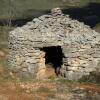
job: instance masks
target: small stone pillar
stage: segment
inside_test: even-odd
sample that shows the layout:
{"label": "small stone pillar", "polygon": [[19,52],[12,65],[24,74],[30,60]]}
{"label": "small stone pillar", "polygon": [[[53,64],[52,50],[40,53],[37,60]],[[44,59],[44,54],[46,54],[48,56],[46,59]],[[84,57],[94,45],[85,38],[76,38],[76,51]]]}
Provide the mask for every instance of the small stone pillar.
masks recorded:
{"label": "small stone pillar", "polygon": [[63,14],[61,9],[58,7],[57,8],[53,8],[51,11],[51,13],[53,16],[62,15]]}

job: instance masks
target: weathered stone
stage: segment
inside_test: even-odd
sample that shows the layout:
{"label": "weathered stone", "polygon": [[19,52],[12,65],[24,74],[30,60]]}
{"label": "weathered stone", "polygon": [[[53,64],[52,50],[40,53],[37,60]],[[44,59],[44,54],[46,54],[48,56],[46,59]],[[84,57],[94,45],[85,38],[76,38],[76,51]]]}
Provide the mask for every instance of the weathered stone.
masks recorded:
{"label": "weathered stone", "polygon": [[10,51],[8,61],[10,71],[15,70],[20,74],[21,72],[23,75],[26,74],[33,77],[39,78],[45,75],[46,66],[45,65],[46,57],[45,59],[46,52],[42,51],[41,48],[46,47],[52,47],[60,46],[62,50],[63,55],[62,58],[62,64],[60,70],[60,76],[70,80],[77,80],[83,76],[86,75],[88,75],[90,72],[95,70],[97,65],[100,60],[100,34],[91,29],[91,28],[83,23],[76,20],[71,20],[73,19],[69,18],[69,15],[64,15],[60,9],[61,8],[55,8],[54,10],[53,8],[51,15],[45,15],[41,16],[38,18],[33,19],[33,21],[28,23],[22,27],[19,27],[9,33],[9,49]]}

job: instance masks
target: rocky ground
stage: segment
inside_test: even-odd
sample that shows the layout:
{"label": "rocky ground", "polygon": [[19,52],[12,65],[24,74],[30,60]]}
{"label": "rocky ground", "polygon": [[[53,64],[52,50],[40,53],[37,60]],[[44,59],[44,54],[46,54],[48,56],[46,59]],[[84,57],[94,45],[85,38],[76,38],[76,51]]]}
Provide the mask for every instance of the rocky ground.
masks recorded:
{"label": "rocky ground", "polygon": [[41,81],[25,82],[20,82],[10,81],[0,82],[0,100],[100,100],[100,86],[93,84],[87,84],[83,83],[79,84],[80,83],[71,83],[63,80],[57,81],[43,80],[45,81]]}

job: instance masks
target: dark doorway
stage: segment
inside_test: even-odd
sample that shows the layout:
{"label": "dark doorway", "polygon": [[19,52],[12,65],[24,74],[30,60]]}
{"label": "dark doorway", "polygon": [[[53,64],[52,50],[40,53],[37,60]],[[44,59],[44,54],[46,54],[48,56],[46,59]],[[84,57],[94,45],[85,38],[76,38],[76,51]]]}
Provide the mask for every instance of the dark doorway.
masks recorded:
{"label": "dark doorway", "polygon": [[63,62],[62,61],[63,55],[62,50],[60,46],[55,46],[51,47],[45,47],[40,50],[44,51],[46,53],[45,56],[45,64],[50,64],[54,65],[52,66],[55,70],[56,75],[58,72],[56,71],[60,70],[61,66]]}

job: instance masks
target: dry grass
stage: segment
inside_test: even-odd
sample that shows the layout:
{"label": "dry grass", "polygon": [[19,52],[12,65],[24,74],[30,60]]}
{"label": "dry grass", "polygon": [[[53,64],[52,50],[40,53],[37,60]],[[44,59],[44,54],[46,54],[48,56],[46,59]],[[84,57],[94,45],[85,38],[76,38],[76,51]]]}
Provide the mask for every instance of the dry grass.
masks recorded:
{"label": "dry grass", "polygon": [[50,100],[50,98],[55,98],[57,97],[62,98],[66,98],[64,97],[69,96],[73,94],[69,91],[70,92],[66,91],[68,92],[65,91],[61,92],[63,91],[58,91],[57,89],[62,87],[64,91],[65,87],[70,87],[71,90],[72,88],[72,90],[77,88],[85,91],[90,91],[95,93],[96,92],[100,93],[100,86],[98,86],[94,84],[78,84],[80,83],[75,84],[71,84],[67,86],[68,85],[64,83],[63,85],[62,83],[62,85],[56,82],[52,82],[45,80],[46,81],[42,81],[28,82],[22,82],[10,81],[4,82],[6,83],[0,82],[0,97],[2,97],[2,99],[0,99],[1,100]]}

